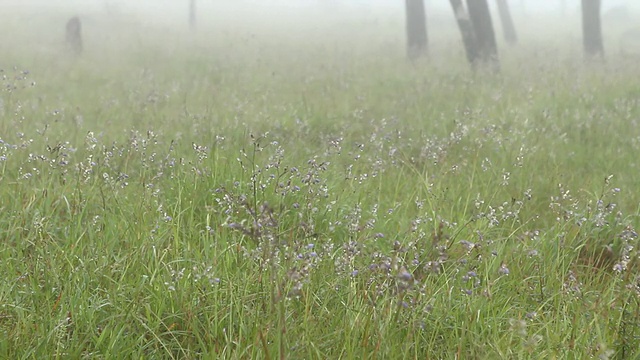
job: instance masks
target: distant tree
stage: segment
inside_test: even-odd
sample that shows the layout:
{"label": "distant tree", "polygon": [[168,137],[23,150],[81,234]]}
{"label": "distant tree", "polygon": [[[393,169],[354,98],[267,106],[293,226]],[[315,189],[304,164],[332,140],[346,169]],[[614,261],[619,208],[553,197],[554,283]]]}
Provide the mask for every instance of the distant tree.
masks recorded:
{"label": "distant tree", "polygon": [[484,63],[488,64],[493,71],[499,71],[499,62],[495,37],[489,6],[487,0],[467,0],[467,7],[469,15],[474,31],[480,58]]}
{"label": "distant tree", "polygon": [[196,0],[190,0],[189,7],[189,24],[191,28],[195,28],[196,26]]}
{"label": "distant tree", "polygon": [[584,54],[587,59],[591,59],[595,57],[604,57],[604,51],[601,28],[600,12],[601,8],[601,0],[582,0],[582,20],[583,38]]}
{"label": "distant tree", "polygon": [[428,43],[424,0],[406,0],[406,20],[407,42],[407,54],[410,59],[414,59],[426,53],[428,48]]}
{"label": "distant tree", "polygon": [[500,18],[503,30],[504,37],[507,44],[511,45],[515,45],[517,42],[517,36],[507,0],[497,0],[497,4]]}
{"label": "distant tree", "polygon": [[72,54],[76,55],[80,55],[83,50],[83,45],[81,31],[81,22],[79,17],[75,16],[70,18],[66,24],[66,31],[65,35],[67,47]]}
{"label": "distant tree", "polygon": [[467,11],[461,0],[450,0],[451,5],[460,31],[467,59],[472,66],[476,65],[480,58],[477,41],[475,35],[474,29]]}

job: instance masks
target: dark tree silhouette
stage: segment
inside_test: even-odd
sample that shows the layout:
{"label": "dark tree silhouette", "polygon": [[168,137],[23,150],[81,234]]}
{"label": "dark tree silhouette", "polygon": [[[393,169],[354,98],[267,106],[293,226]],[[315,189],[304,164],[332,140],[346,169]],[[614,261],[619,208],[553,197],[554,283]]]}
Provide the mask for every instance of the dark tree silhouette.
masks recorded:
{"label": "dark tree silhouette", "polygon": [[497,4],[500,18],[503,30],[504,36],[505,41],[510,45],[515,45],[517,42],[517,35],[513,21],[511,15],[509,7],[507,0],[497,0]]}
{"label": "dark tree silhouette", "polygon": [[424,0],[406,0],[406,20],[407,42],[407,54],[410,59],[414,59],[426,53],[428,45]]}
{"label": "dark tree silhouette", "polygon": [[195,28],[196,26],[196,0],[190,0],[189,7],[189,24],[191,28]]}
{"label": "dark tree silhouette", "polygon": [[450,0],[451,5],[460,31],[467,59],[472,66],[475,66],[479,59],[479,52],[474,30],[470,20],[469,15],[461,0]]}
{"label": "dark tree silhouette", "polygon": [[66,27],[66,43],[69,51],[75,55],[79,55],[83,52],[83,47],[81,31],[81,22],[79,17],[75,16],[68,20]]}
{"label": "dark tree silhouette", "polygon": [[591,59],[595,57],[604,57],[604,50],[602,37],[600,16],[601,2],[600,0],[582,0],[582,20],[583,38],[584,54],[587,59]]}
{"label": "dark tree silhouette", "polygon": [[467,0],[467,7],[469,15],[474,31],[480,58],[484,63],[488,64],[493,71],[499,71],[499,62],[495,37],[489,6],[487,0]]}

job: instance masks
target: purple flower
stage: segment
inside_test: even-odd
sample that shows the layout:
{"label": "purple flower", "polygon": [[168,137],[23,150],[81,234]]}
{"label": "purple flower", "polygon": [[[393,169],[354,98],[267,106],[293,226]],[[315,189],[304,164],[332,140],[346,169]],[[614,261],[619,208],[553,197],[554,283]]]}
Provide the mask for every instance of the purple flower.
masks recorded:
{"label": "purple flower", "polygon": [[503,262],[498,271],[500,275],[509,275],[510,271],[504,262]]}
{"label": "purple flower", "polygon": [[398,278],[399,280],[407,282],[412,280],[412,274],[408,272],[406,268],[403,266],[400,270],[398,274]]}

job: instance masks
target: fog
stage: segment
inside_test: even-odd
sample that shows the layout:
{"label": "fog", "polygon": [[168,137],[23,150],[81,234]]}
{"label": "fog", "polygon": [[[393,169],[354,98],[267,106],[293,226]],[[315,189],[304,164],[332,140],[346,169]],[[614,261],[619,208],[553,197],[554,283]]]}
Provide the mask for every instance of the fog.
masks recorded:
{"label": "fog", "polygon": [[[404,2],[396,0],[235,0],[197,0],[198,27],[232,31],[234,26],[241,27],[250,25],[265,32],[271,29],[288,28],[293,32],[298,26],[322,28],[321,24],[330,27],[347,19],[353,21],[352,26],[358,26],[357,20],[364,22],[371,20],[383,23],[393,21],[401,22],[404,15]],[[45,28],[50,24],[35,20],[55,19],[59,17],[78,15],[88,22],[100,20],[108,21],[127,18],[142,25],[150,24],[174,27],[179,30],[187,24],[189,1],[165,0],[110,0],[98,1],[70,0],[62,2],[54,2],[43,0],[11,0],[0,3],[4,19],[20,17],[20,22],[2,22],[5,33],[9,30],[23,31],[27,29],[47,31],[55,30]],[[549,1],[511,0],[510,4],[513,15],[522,29],[537,23],[554,23],[558,26],[578,21],[580,16],[580,0]],[[627,0],[603,0],[602,5],[603,20],[607,20],[608,15],[612,18],[610,22],[621,21],[620,16],[629,15],[630,19],[637,22],[640,2]],[[453,22],[450,5],[447,0],[425,0],[428,23],[436,25],[446,22]],[[437,38],[439,29],[431,27],[430,32],[433,38]],[[495,3],[490,0],[490,5],[495,13]],[[496,14],[493,24],[499,27]],[[566,31],[576,31],[567,27]]]}
{"label": "fog", "polygon": [[[20,0],[1,2],[0,50],[7,55],[4,60],[13,64],[19,63],[56,62],[63,48],[65,22],[73,16],[79,16],[82,23],[85,61],[126,61],[127,53],[163,48],[169,52],[189,52],[188,48],[218,56],[229,56],[240,47],[256,50],[258,56],[270,52],[283,58],[295,57],[314,48],[349,52],[351,56],[380,57],[397,60],[405,56],[405,10],[403,1],[381,0],[261,0],[196,0],[196,30],[189,27],[189,0],[142,0],[134,1],[116,0],[100,1],[72,0],[61,2],[38,0]],[[519,39],[517,48],[520,53],[552,49],[569,57],[579,57],[581,45],[580,0],[554,1],[513,0],[509,2]],[[637,53],[637,40],[631,35],[639,23],[640,1],[606,0],[602,4],[602,18],[604,42],[607,55],[614,55],[623,51]],[[460,36],[449,2],[444,0],[425,0],[430,61],[448,63],[447,57],[462,53]],[[515,52],[505,46],[495,2],[489,1],[501,58]],[[299,44],[307,44],[303,50]]]}

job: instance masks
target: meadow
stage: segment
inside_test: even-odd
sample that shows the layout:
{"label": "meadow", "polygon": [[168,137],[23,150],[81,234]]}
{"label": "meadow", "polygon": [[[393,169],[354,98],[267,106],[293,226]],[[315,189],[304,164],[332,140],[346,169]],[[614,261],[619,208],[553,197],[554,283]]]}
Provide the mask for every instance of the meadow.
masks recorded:
{"label": "meadow", "polygon": [[584,64],[580,51],[579,24],[569,36],[523,32],[518,48],[500,47],[502,73],[472,72],[466,64],[453,21],[443,20],[430,30],[430,55],[413,63],[404,60],[403,17],[373,13],[312,20],[291,17],[286,24],[261,20],[259,11],[240,24],[219,16],[195,30],[120,13],[90,13],[83,18],[85,52],[77,59],[60,50],[67,12],[16,12],[2,15],[1,39],[0,162],[0,358],[11,359],[224,359],[632,359],[640,357],[640,274],[638,264],[640,73],[636,59],[622,58],[608,41],[606,63]]}

